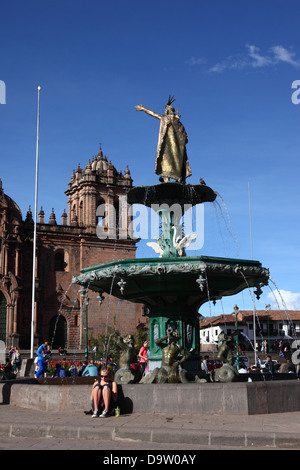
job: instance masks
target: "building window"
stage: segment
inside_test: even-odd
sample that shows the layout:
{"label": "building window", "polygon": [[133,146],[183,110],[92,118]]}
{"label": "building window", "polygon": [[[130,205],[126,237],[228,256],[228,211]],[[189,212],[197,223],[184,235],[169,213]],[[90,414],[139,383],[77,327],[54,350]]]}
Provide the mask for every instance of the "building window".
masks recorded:
{"label": "building window", "polygon": [[55,271],[65,271],[65,265],[64,256],[64,252],[62,251],[57,251],[55,254]]}
{"label": "building window", "polygon": [[79,205],[79,225],[82,226],[84,225],[84,214],[83,205],[83,201],[81,201]]}

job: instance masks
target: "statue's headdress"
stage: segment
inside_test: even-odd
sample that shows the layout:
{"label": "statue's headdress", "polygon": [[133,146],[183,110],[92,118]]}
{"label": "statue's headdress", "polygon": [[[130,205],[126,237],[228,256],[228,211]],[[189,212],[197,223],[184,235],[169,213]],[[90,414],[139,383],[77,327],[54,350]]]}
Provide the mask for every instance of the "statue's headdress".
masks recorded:
{"label": "statue's headdress", "polygon": [[173,108],[172,104],[175,100],[174,94],[173,96],[169,95],[169,98],[167,103],[165,107],[165,113],[168,114],[172,114],[176,115],[174,107]]}
{"label": "statue's headdress", "polygon": [[175,100],[174,94],[173,96],[169,95],[169,98],[167,103],[166,106],[171,106],[172,104]]}

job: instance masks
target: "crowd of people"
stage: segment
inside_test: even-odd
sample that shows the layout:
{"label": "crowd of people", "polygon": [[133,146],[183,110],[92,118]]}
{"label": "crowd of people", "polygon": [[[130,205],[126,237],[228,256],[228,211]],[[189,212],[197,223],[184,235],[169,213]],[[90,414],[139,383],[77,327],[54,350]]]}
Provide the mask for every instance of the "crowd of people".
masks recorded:
{"label": "crowd of people", "polygon": [[[53,363],[52,358],[52,353],[49,341],[44,341],[38,348],[36,352],[36,356],[34,360],[35,378],[58,377],[78,377],[93,376],[98,377],[100,374],[101,367],[108,365],[112,368],[113,374],[119,368],[110,355],[97,361],[96,358],[98,351],[96,346],[91,353],[95,359],[79,362],[64,360],[58,360]],[[22,362],[20,351],[17,347],[11,347],[8,354],[5,364],[0,364],[0,379],[9,380],[16,378],[20,371]],[[149,352],[149,345],[147,341],[143,343],[138,354],[138,362],[132,365],[133,368],[138,368],[144,375],[147,371],[147,367]],[[56,353],[60,356],[66,356],[67,353],[65,349],[60,347]]]}
{"label": "crowd of people", "polygon": [[[280,357],[283,357],[282,363],[278,360],[273,360],[271,354],[266,354],[266,360],[262,360],[258,356],[256,363],[248,365],[244,363],[243,357],[240,359],[238,365],[236,360],[234,365],[237,367],[239,374],[248,373],[258,373],[260,372],[273,374],[276,373],[287,373],[300,374],[300,365],[295,365],[292,361],[289,355],[284,355]],[[221,361],[210,360],[208,355],[205,355],[201,363],[201,369],[204,373],[209,374],[213,369],[222,365]]]}
{"label": "crowd of people", "polygon": [[[93,359],[86,361],[77,362],[63,361],[63,363],[59,361],[56,362],[54,370],[53,369],[51,361],[51,353],[49,344],[46,340],[37,350],[35,361],[35,378],[52,377],[52,378],[59,377],[61,378],[66,377],[83,377],[92,376],[97,377],[100,375],[100,371],[103,366],[109,365],[114,374],[118,368],[117,364],[113,362],[113,359],[111,355],[97,361]],[[138,356],[138,362],[132,365],[133,368],[139,368],[142,374],[147,373],[147,369],[149,352],[149,345],[148,341],[145,341],[139,351]],[[61,348],[59,348],[58,353],[60,355]],[[93,351],[95,354],[95,347]]]}

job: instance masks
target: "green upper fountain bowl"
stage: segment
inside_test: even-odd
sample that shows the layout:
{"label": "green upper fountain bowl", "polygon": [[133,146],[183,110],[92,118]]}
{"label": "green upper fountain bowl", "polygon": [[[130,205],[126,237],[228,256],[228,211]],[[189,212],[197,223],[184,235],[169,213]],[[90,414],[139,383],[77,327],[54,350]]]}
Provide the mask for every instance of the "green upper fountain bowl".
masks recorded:
{"label": "green upper fountain bowl", "polygon": [[158,309],[174,308],[178,306],[196,311],[203,303],[239,293],[246,288],[256,287],[259,295],[260,287],[268,284],[269,271],[257,261],[203,256],[198,257],[150,258],[120,260],[83,269],[80,275],[73,278],[73,282],[96,292],[110,294],[118,298],[145,304],[152,312]]}

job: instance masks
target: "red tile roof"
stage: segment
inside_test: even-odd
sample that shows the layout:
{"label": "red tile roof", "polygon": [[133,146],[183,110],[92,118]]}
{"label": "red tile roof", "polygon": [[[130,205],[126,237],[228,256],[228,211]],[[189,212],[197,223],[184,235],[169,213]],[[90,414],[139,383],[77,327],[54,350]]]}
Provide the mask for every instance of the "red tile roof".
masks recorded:
{"label": "red tile roof", "polygon": [[[211,317],[202,317],[200,320],[200,328],[206,328],[210,326],[216,326],[220,324],[235,324],[236,320],[236,316],[234,312],[230,314]],[[269,320],[272,321],[284,322],[285,321],[300,321],[300,311],[290,311],[274,310],[270,310],[269,313]],[[242,311],[240,310],[238,313],[238,324],[244,324],[247,322],[251,322],[253,318],[253,311],[248,310]],[[256,316],[261,320],[267,320],[268,314],[265,310],[256,310]]]}

